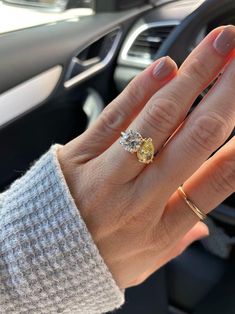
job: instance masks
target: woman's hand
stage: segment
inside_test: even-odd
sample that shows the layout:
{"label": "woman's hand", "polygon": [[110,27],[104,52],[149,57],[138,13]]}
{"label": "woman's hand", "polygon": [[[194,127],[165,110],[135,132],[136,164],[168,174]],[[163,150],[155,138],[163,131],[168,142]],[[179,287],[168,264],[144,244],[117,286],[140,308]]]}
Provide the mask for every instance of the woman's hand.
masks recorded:
{"label": "woman's hand", "polygon": [[[179,186],[184,182],[184,189],[187,194],[199,208],[208,213],[235,190],[235,142],[234,138],[209,159],[210,155],[226,141],[234,127],[235,115],[235,61],[233,53],[235,45],[235,26],[217,28],[193,51],[178,71],[174,62],[168,57],[158,60],[130,83],[128,87],[105,109],[95,124],[79,137],[58,150],[58,157],[66,180],[77,205],[100,252],[120,288],[125,288],[140,283],[153,272],[169,260],[177,255],[191,242],[208,234],[206,226],[201,223],[196,224],[199,219],[190,209],[176,191]],[[120,132],[126,129],[137,130],[144,138],[152,137],[157,154],[153,163],[146,165],[138,162],[135,154],[127,153],[119,143]],[[209,93],[189,116],[185,119],[194,101],[199,95],[219,74],[226,67],[223,73]]]}

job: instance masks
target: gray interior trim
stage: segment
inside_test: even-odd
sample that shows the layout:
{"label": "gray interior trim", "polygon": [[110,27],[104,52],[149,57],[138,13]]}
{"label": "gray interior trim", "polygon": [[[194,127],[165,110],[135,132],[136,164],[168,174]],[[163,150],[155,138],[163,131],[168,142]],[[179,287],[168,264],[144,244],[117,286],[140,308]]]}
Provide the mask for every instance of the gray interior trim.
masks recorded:
{"label": "gray interior trim", "polygon": [[114,76],[114,80],[117,88],[120,93],[134,77],[141,73],[142,70],[139,68],[122,66],[120,65],[115,69]]}
{"label": "gray interior trim", "polygon": [[190,313],[186,313],[186,312],[176,308],[177,307],[175,307],[171,305],[169,305],[169,314],[188,314]]}
{"label": "gray interior trim", "polygon": [[101,113],[105,106],[104,102],[100,95],[95,90],[90,88],[88,91],[88,96],[84,104],[83,109],[86,114],[88,118],[88,123],[87,128],[91,126],[96,120]]}
{"label": "gray interior trim", "polygon": [[47,99],[51,94],[54,90],[56,86],[59,81],[62,71],[62,66],[58,65],[42,73],[19,85],[7,91],[0,95],[0,126],[1,126],[38,105]]}
{"label": "gray interior trim", "polygon": [[125,41],[118,60],[119,64],[123,65],[134,66],[140,68],[145,68],[153,62],[153,60],[149,60],[147,59],[129,56],[128,53],[133,44],[139,35],[143,32],[148,29],[166,26],[175,26],[179,25],[180,21],[176,20],[167,20],[156,22],[146,23],[144,19],[140,19],[136,24],[129,34],[129,35]]}
{"label": "gray interior trim", "polygon": [[132,18],[135,18],[153,7],[148,5],[141,8],[137,8],[123,12],[104,14],[98,14],[81,18],[77,20],[75,19],[32,28],[18,31],[1,35],[0,56],[0,93],[5,91],[56,65],[61,64],[66,70],[74,56],[82,49],[98,38],[107,33],[112,29],[116,28],[126,21],[130,23]]}

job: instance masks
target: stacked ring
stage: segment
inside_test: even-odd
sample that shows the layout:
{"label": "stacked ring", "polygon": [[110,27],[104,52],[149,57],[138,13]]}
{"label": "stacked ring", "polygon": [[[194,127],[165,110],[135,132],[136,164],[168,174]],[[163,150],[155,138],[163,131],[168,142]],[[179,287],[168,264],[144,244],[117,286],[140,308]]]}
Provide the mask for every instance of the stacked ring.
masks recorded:
{"label": "stacked ring", "polygon": [[178,192],[180,196],[186,203],[194,213],[198,216],[201,221],[205,220],[207,216],[206,215],[206,214],[201,211],[188,197],[181,186],[180,188],[179,186],[178,191]]}

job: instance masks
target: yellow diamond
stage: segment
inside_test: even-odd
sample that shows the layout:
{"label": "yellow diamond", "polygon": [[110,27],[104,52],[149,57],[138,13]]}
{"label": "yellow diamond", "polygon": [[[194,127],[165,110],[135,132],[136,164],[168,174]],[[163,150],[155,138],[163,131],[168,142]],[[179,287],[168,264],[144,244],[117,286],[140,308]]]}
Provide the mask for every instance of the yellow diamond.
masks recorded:
{"label": "yellow diamond", "polygon": [[143,163],[148,164],[153,161],[154,155],[154,148],[151,137],[148,139],[143,139],[142,143],[137,153],[137,157],[139,161]]}

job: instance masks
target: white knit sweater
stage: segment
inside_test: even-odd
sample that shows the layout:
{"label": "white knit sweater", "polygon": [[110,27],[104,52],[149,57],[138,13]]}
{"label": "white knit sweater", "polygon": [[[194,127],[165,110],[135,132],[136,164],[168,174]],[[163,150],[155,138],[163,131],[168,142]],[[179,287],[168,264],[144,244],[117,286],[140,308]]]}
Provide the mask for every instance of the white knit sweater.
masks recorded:
{"label": "white knit sweater", "polygon": [[8,190],[0,195],[0,314],[32,314],[41,313],[46,314],[63,313],[84,314],[103,313],[114,310],[122,305],[124,301],[124,296],[117,286],[98,251],[72,198],[61,171],[56,155],[56,144],[21,178],[14,182]]}

